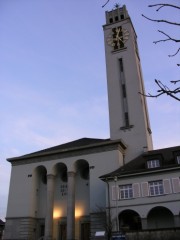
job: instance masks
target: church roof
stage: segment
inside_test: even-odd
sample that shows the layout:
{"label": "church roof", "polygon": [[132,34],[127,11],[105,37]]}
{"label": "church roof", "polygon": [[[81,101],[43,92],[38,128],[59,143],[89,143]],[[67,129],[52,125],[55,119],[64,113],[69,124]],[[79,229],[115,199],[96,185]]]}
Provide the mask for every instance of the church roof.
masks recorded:
{"label": "church roof", "polygon": [[26,159],[36,157],[40,157],[54,154],[71,152],[86,149],[101,147],[106,145],[106,146],[118,143],[118,145],[119,143],[124,150],[126,147],[122,141],[120,140],[101,139],[93,138],[82,138],[76,140],[59,145],[45,149],[35,152],[21,156],[7,159],[7,161],[11,162],[12,161]]}
{"label": "church roof", "polygon": [[[180,169],[180,165],[177,162],[176,157],[180,155],[180,146],[176,146],[174,147],[160,149],[148,151],[142,154],[129,162],[116,170],[108,174],[104,175],[100,177],[102,180],[109,179],[114,179],[115,176],[119,178],[128,177],[126,176],[135,175],[140,175],[154,172],[159,171],[165,171],[169,169],[177,169],[178,166]],[[147,161],[150,160],[154,160],[157,159],[160,161],[160,167],[154,168],[147,168]]]}

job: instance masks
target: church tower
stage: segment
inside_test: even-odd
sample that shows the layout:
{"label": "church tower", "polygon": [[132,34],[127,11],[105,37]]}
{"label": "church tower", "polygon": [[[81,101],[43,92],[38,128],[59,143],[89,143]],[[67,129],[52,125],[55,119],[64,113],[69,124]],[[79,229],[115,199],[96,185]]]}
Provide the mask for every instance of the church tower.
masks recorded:
{"label": "church tower", "polygon": [[146,98],[138,92],[144,93],[144,85],[142,75],[140,59],[137,43],[137,37],[132,23],[125,6],[121,8],[117,8],[106,13],[106,25],[103,26],[104,30],[107,76],[108,92],[109,110],[110,130],[110,136],[111,140],[121,139],[127,146],[127,150],[125,154],[125,163],[141,154],[143,151],[152,150],[152,139],[147,107]]}

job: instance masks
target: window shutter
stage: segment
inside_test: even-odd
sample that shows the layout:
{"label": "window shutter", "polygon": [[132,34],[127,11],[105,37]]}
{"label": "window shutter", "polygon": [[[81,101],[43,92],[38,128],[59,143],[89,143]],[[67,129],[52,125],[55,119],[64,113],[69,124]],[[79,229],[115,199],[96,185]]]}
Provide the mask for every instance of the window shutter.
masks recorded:
{"label": "window shutter", "polygon": [[170,181],[170,179],[164,179],[163,181],[164,193],[167,194],[171,194],[172,192]]}
{"label": "window shutter", "polygon": [[179,178],[172,178],[173,188],[173,192],[176,193],[180,192],[180,182]]}
{"label": "window shutter", "polygon": [[133,186],[133,197],[136,198],[140,197],[140,187],[139,183],[134,183]]}
{"label": "window shutter", "polygon": [[118,186],[112,186],[112,200],[118,200],[119,198]]}
{"label": "window shutter", "polygon": [[142,184],[141,182],[142,196],[144,197],[149,196],[148,182],[143,182]]}

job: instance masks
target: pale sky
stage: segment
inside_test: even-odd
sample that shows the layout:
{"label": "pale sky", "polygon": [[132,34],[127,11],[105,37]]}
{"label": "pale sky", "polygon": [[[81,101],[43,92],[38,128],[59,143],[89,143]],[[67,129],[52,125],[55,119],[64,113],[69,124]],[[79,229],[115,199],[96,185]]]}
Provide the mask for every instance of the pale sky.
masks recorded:
{"label": "pale sky", "polygon": [[[167,84],[169,80],[179,80],[179,74],[177,65],[180,55],[170,59],[168,55],[176,52],[178,46],[171,43],[160,43],[156,45],[152,41],[165,38],[156,30],[160,29],[180,39],[180,32],[178,27],[152,23],[142,17],[142,13],[149,17],[158,18],[163,18],[179,21],[179,10],[162,9],[159,13],[147,6],[159,1],[143,0],[130,0],[118,1],[113,0],[104,8],[100,7],[106,2],[101,0],[0,0],[0,6],[0,102],[1,122],[0,134],[1,138],[0,151],[1,155],[0,162],[0,218],[4,220],[6,213],[11,166],[5,159],[12,157],[19,156],[83,137],[109,138],[109,124],[104,46],[103,31],[102,27],[105,23],[105,11],[113,8],[115,3],[126,4],[137,34],[146,91],[153,93],[156,88],[153,80],[157,78]],[[156,99],[148,99],[149,113],[153,135],[154,149],[175,146],[180,144],[180,103],[168,97],[163,97]],[[171,0],[171,4],[178,4],[180,0]]]}

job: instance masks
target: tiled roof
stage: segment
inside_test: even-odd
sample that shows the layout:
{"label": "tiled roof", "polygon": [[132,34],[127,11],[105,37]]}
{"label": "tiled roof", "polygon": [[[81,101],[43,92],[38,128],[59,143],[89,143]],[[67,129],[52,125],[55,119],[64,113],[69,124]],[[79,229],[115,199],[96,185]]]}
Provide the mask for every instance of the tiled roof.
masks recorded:
{"label": "tiled roof", "polygon": [[[104,175],[99,178],[104,179],[109,178],[113,178],[116,176],[121,177],[125,177],[130,174],[148,173],[149,172],[160,170],[160,169],[165,170],[169,168],[177,167],[177,163],[175,158],[176,154],[180,155],[180,146],[175,146],[177,147],[173,147],[155,150],[145,152],[136,158],[132,160],[123,166],[112,172],[108,174]],[[148,169],[147,166],[147,160],[151,160],[153,159],[159,159],[161,164],[162,165],[158,168],[152,168]]]}

